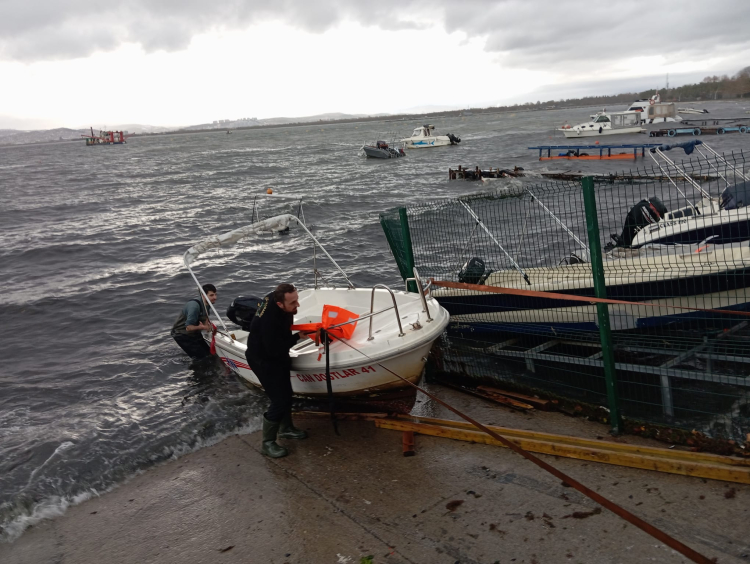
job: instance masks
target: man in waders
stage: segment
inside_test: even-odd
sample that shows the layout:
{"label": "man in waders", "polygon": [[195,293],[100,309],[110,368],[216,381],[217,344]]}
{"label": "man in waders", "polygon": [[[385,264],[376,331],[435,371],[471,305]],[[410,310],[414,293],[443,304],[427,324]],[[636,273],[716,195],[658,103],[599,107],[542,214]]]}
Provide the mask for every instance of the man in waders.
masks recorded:
{"label": "man in waders", "polygon": [[[171,335],[179,346],[194,360],[199,360],[211,355],[210,348],[203,338],[201,331],[208,331],[213,328],[208,320],[208,305],[205,298],[190,300],[183,308],[173,326],[171,331]],[[211,284],[206,284],[201,287],[212,305],[217,300],[217,291],[215,286]]]}
{"label": "man in waders", "polygon": [[272,293],[265,297],[251,323],[247,342],[246,357],[249,365],[258,378],[271,402],[270,407],[263,417],[262,453],[270,457],[279,458],[288,455],[288,450],[276,443],[277,437],[293,439],[305,439],[308,433],[293,426],[291,410],[292,405],[291,364],[289,349],[298,342],[300,334],[292,334],[291,326],[299,304],[297,291],[292,284],[280,284]]}

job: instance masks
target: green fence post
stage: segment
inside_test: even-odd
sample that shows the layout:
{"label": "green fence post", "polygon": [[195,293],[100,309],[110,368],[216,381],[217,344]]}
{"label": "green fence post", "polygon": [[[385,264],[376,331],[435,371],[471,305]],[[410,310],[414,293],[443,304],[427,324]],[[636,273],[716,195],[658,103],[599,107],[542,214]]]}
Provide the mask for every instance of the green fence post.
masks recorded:
{"label": "green fence post", "polygon": [[[597,312],[603,359],[605,379],[610,417],[611,433],[617,435],[621,433],[622,427],[617,390],[617,381],[608,308],[607,304],[597,303]],[[599,234],[596,200],[593,177],[587,176],[582,179],[582,185],[593,279],[594,284],[595,296],[600,299],[607,299],[606,287]]]}
{"label": "green fence post", "polygon": [[[406,208],[401,207],[399,210],[399,215],[402,232],[402,236],[404,247],[404,251],[406,262],[406,267],[409,275],[404,278],[409,278],[414,276],[413,271],[415,265],[411,238],[410,233]],[[416,284],[414,282],[410,282],[407,287],[409,292],[417,292]]]}

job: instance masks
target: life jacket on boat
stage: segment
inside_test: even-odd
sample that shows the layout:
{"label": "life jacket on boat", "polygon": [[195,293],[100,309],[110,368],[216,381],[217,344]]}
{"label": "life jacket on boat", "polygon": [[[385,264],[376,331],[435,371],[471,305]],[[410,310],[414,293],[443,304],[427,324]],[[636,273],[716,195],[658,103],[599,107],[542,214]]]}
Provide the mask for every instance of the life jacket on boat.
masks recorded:
{"label": "life jacket on boat", "polygon": [[293,324],[290,329],[305,332],[316,332],[322,328],[328,330],[329,335],[336,339],[350,339],[354,332],[357,322],[352,323],[338,327],[328,328],[358,318],[358,315],[350,311],[340,307],[331,305],[324,305],[322,315],[322,321],[318,323]]}

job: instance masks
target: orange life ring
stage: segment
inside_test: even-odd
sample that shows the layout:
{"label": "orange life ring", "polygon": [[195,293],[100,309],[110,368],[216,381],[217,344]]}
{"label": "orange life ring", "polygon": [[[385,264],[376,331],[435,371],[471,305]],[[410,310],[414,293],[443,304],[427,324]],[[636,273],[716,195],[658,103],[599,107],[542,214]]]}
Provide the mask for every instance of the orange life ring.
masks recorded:
{"label": "orange life ring", "polygon": [[652,99],[649,100],[650,105],[654,105],[655,103],[656,102]]}

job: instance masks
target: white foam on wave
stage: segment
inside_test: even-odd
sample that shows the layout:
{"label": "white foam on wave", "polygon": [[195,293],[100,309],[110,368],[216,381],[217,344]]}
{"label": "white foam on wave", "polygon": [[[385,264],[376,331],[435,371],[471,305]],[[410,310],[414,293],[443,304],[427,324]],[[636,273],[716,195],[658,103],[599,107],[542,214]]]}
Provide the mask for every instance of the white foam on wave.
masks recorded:
{"label": "white foam on wave", "polygon": [[[28,528],[37,524],[42,521],[59,517],[65,514],[68,508],[77,505],[94,497],[98,497],[115,489],[127,483],[135,477],[144,473],[149,469],[140,469],[120,482],[100,491],[92,488],[71,496],[51,496],[35,504],[27,514],[19,515],[6,523],[0,523],[0,542],[10,543],[18,539]],[[261,426],[260,421],[254,421],[237,429],[211,437],[207,439],[197,438],[194,442],[178,444],[173,447],[165,447],[162,453],[169,458],[150,467],[154,467],[173,462],[186,455],[216,444],[231,436],[249,434],[260,430]],[[50,457],[38,468],[32,473],[32,477],[48,462],[58,454],[74,445],[67,441],[60,445]]]}

